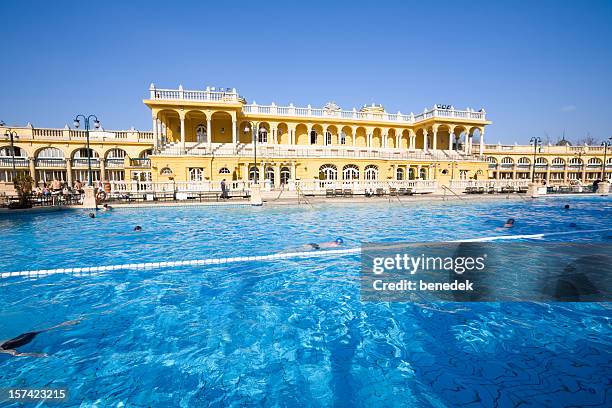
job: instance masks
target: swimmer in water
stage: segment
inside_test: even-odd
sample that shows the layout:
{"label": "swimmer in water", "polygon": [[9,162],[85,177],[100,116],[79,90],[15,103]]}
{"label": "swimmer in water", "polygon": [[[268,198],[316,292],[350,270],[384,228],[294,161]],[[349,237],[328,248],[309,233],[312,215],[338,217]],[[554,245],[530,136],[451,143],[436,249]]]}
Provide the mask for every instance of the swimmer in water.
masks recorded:
{"label": "swimmer in water", "polygon": [[566,204],[564,207],[564,209],[569,210],[570,209],[570,205]]}
{"label": "swimmer in water", "polygon": [[504,228],[512,228],[514,226],[515,220],[513,218],[509,218],[504,225]]}
{"label": "swimmer in water", "polygon": [[108,211],[112,210],[112,206],[111,208],[108,204],[105,203],[103,206],[102,210],[104,211]]}
{"label": "swimmer in water", "polygon": [[46,329],[24,333],[12,339],[3,341],[0,342],[0,352],[14,356],[46,357],[48,354],[40,353],[21,353],[16,350],[17,348],[28,344],[39,334],[53,330],[61,327],[73,325],[79,323],[81,320],[71,320]]}
{"label": "swimmer in water", "polygon": [[344,244],[343,238],[339,237],[334,240],[334,241],[319,243],[310,243],[304,246],[305,251],[306,250],[316,250],[332,248],[338,247]]}
{"label": "swimmer in water", "polygon": [[137,231],[142,231],[142,227],[138,225],[134,227],[133,231],[139,232]]}
{"label": "swimmer in water", "polygon": [[91,218],[95,218],[95,214],[92,212],[91,212],[87,215]]}

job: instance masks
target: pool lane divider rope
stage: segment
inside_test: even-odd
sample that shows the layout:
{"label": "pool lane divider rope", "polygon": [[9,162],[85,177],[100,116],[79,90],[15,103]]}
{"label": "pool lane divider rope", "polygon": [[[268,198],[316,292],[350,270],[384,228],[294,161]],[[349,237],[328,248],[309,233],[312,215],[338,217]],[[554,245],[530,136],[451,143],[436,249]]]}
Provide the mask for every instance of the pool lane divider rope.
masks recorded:
{"label": "pool lane divider rope", "polygon": [[[84,267],[48,269],[8,272],[0,272],[0,278],[23,277],[40,277],[59,274],[85,275],[97,272],[129,270],[155,269],[188,266],[197,266],[226,264],[246,262],[275,260],[299,258],[314,258],[332,256],[345,256],[360,253],[362,248],[349,248],[318,251],[284,252],[264,255],[201,259],[197,260],[169,261],[108,265]],[[595,230],[581,230],[562,232],[519,235],[505,235],[448,241],[449,243],[472,242],[489,242],[503,240],[532,239],[540,239],[550,236],[572,235],[582,233],[610,232],[612,229],[597,229]],[[403,246],[410,243],[402,243]],[[385,246],[388,244],[380,243]]]}

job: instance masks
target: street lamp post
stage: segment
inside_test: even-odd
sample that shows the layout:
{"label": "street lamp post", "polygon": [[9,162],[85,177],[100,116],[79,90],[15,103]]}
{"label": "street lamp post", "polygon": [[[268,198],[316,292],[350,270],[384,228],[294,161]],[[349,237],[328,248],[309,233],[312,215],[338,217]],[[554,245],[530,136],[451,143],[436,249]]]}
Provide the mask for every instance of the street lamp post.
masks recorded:
{"label": "street lamp post", "polygon": [[252,134],[254,150],[254,184],[258,184],[258,178],[257,155],[257,146],[258,136],[260,132],[264,132],[267,130],[263,126],[257,130],[257,124],[253,122],[249,125],[252,125],[250,130],[248,125],[244,128],[244,132],[247,133],[252,129]]}
{"label": "street lamp post", "polygon": [[84,126],[86,134],[88,161],[88,185],[92,186],[93,183],[92,176],[91,160],[92,152],[90,148],[90,139],[89,135],[90,125],[90,120],[94,118],[94,125],[95,129],[100,129],[100,122],[96,116],[92,114],[93,115],[86,116],[82,114],[75,115],[74,124],[75,128],[79,128],[80,124],[80,118],[82,118],[84,122]]}
{"label": "street lamp post", "polygon": [[10,144],[12,160],[12,178],[14,182],[16,175],[15,152],[14,141],[14,139],[18,138],[17,132],[10,129],[8,129],[5,134],[6,137],[10,139]]}
{"label": "street lamp post", "polygon": [[609,138],[609,139],[602,142],[602,146],[604,147],[604,157],[602,167],[602,175],[601,180],[604,181],[606,180],[606,168],[607,150],[612,144],[612,137]]}
{"label": "street lamp post", "polygon": [[541,138],[539,137],[532,137],[530,140],[530,144],[533,144],[534,148],[533,158],[532,169],[532,175],[531,180],[533,184],[535,181],[535,166],[537,150],[541,145]]}

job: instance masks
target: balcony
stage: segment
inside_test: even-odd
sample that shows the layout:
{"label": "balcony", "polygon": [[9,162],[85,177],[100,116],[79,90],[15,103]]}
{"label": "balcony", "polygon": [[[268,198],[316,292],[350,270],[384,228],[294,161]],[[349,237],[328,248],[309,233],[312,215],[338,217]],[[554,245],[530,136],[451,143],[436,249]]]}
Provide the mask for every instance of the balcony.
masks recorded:
{"label": "balcony", "polygon": [[[15,162],[15,167],[20,168],[27,168],[29,165],[29,161],[27,158],[23,157],[15,157],[14,164]],[[13,167],[13,161],[12,157],[0,157],[0,167]]]}
{"label": "balcony", "polygon": [[64,158],[38,158],[36,159],[35,160],[35,166],[38,168],[66,168],[66,162]]}
{"label": "balcony", "polygon": [[130,159],[130,166],[132,167],[145,168],[150,168],[150,159],[148,158],[134,158]]}
{"label": "balcony", "polygon": [[124,166],[124,162],[125,162],[124,158],[107,158],[105,162],[106,169],[107,168],[123,168]]}
{"label": "balcony", "polygon": [[[89,159],[87,158],[74,158],[76,159],[72,159],[72,167],[75,168],[85,168],[89,167]],[[99,167],[100,163],[99,158],[91,158],[91,167]]]}

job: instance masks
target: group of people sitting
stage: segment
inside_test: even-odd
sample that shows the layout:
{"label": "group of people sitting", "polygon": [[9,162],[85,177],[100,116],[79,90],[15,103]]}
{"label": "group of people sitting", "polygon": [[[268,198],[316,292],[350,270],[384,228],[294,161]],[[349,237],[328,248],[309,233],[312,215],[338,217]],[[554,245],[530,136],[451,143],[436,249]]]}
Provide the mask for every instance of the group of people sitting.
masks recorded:
{"label": "group of people sitting", "polygon": [[59,180],[55,179],[49,184],[43,182],[42,186],[38,185],[32,192],[33,196],[40,198],[49,197],[56,195],[62,195],[83,194],[83,184],[78,180],[76,180],[73,186],[69,186],[67,182],[62,182]]}

